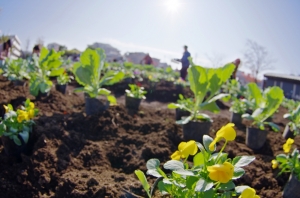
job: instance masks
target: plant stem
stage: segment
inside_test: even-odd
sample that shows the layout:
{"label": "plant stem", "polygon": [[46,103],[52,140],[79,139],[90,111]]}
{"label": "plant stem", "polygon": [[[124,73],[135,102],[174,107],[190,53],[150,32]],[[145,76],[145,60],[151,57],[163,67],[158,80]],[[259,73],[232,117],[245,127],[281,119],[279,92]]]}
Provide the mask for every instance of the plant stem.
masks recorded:
{"label": "plant stem", "polygon": [[225,143],[219,153],[216,159],[216,163],[218,163],[219,159],[219,158],[221,154],[225,148],[227,144],[228,141],[226,139]]}

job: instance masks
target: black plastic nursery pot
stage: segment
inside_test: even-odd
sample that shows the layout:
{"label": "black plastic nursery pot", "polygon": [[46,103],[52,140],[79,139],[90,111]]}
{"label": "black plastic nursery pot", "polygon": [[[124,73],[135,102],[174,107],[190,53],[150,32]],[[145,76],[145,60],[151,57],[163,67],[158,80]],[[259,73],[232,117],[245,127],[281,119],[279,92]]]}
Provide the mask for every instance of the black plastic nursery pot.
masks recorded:
{"label": "black plastic nursery pot", "polygon": [[21,153],[25,153],[27,150],[27,145],[19,135],[18,136],[18,137],[21,141],[21,146],[16,145],[13,140],[6,136],[1,136],[1,139],[4,149],[5,152],[8,156],[13,157],[17,159],[17,161],[21,161]]}
{"label": "black plastic nursery pot", "polygon": [[96,98],[91,98],[89,95],[85,94],[85,113],[88,115],[94,115],[100,112],[107,110],[109,107],[109,102],[108,100],[106,104],[103,103],[103,102]]}
{"label": "black plastic nursery pot", "polygon": [[39,100],[43,98],[48,97],[50,94],[50,92],[42,93],[40,91],[36,97],[37,100]]}
{"label": "black plastic nursery pot", "polygon": [[142,99],[130,97],[126,95],[125,100],[125,105],[127,109],[135,111],[138,111],[139,109],[140,104]]}
{"label": "black plastic nursery pot", "polygon": [[236,124],[237,125],[241,125],[242,123],[242,114],[231,112],[231,115],[230,122]]}
{"label": "black plastic nursery pot", "polygon": [[247,127],[246,134],[246,145],[250,148],[254,150],[260,149],[264,144],[266,142],[268,131],[257,129],[259,128]]}
{"label": "black plastic nursery pot", "polygon": [[184,91],[183,90],[183,86],[181,85],[176,84],[178,85],[175,86],[177,91],[180,92]]}
{"label": "black plastic nursery pot", "polygon": [[183,117],[191,115],[190,114],[190,112],[180,109],[177,108],[175,111],[175,119],[177,120],[181,120],[182,118]]}
{"label": "black plastic nursery pot", "polygon": [[58,84],[55,86],[57,91],[61,92],[63,94],[67,93],[66,92],[67,84],[63,85]]}
{"label": "black plastic nursery pot", "polygon": [[203,135],[208,135],[211,127],[211,122],[209,121],[202,122],[196,121],[189,121],[188,123],[183,125],[183,138],[185,141],[194,140],[198,142],[202,143],[203,139]]}
{"label": "black plastic nursery pot", "polygon": [[14,86],[23,86],[25,83],[25,81],[17,80],[13,80],[15,81],[12,81]]}
{"label": "black plastic nursery pot", "polygon": [[283,191],[283,198],[294,198],[299,197],[300,193],[300,182],[297,177],[293,174],[291,174],[287,183]]}
{"label": "black plastic nursery pot", "polygon": [[287,125],[286,124],[282,137],[286,139],[290,138],[294,139],[295,137],[294,133],[291,131],[289,126]]}

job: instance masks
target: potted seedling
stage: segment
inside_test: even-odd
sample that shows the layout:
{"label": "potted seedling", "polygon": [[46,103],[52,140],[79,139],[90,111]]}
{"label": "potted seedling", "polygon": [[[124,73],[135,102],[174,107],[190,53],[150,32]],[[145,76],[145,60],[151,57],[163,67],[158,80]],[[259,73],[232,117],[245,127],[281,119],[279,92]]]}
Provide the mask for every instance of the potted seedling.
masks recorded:
{"label": "potted seedling", "polygon": [[284,131],[283,136],[285,139],[292,138],[296,137],[295,136],[300,134],[300,103],[297,108],[282,116],[290,121],[286,126]]}
{"label": "potted seedling", "polygon": [[[210,136],[204,135],[202,144],[193,140],[182,142],[178,145],[178,150],[171,155],[171,159],[164,163],[162,169],[160,160],[154,158],[148,160],[146,164],[147,170],[146,174],[155,178],[157,178],[152,187],[148,182],[146,176],[141,170],[135,170],[135,174],[141,183],[148,197],[151,198],[154,194],[156,185],[157,186],[161,197],[192,198],[198,197],[201,198],[227,198],[236,197],[241,194],[240,198],[257,198],[255,190],[247,186],[236,186],[234,181],[242,177],[245,173],[244,167],[256,159],[254,156],[237,156],[232,159],[228,157],[228,154],[223,152],[226,147],[228,141],[234,141],[236,134],[232,122],[223,127],[216,133],[217,137],[213,140]],[[220,150],[216,152],[216,143],[223,139],[225,142]],[[192,158],[192,163],[187,161]]]}
{"label": "potted seedling", "polygon": [[141,87],[135,84],[129,84],[130,90],[125,89],[126,93],[125,104],[126,108],[127,108],[131,110],[138,111],[140,104],[142,99],[146,99],[145,94],[147,93],[144,89],[144,87]]}
{"label": "potted seedling", "polygon": [[11,59],[6,59],[6,60],[3,67],[4,72],[3,76],[7,77],[8,79],[8,80],[12,81],[15,86],[20,86],[24,85],[24,83],[23,79],[30,79],[30,77],[27,71],[28,68],[27,67],[28,63],[27,60],[19,59],[15,60]]}
{"label": "potted seedling", "polygon": [[202,142],[202,136],[209,133],[210,128],[212,120],[209,115],[203,113],[204,109],[210,111],[217,114],[220,110],[215,101],[224,97],[228,96],[228,94],[220,93],[219,94],[219,90],[222,84],[226,82],[233,72],[235,68],[235,65],[231,63],[219,68],[206,68],[199,66],[194,65],[191,59],[190,60],[191,66],[188,70],[188,78],[190,85],[190,87],[194,95],[193,105],[189,106],[185,104],[178,104],[172,103],[168,105],[168,108],[174,109],[180,108],[190,112],[190,115],[176,122],[183,125],[183,135],[185,140],[195,139],[197,141]]}
{"label": "potted seedling", "polygon": [[67,93],[66,92],[66,88],[68,83],[71,82],[72,78],[73,80],[73,76],[70,76],[65,72],[63,73],[57,77],[57,81],[56,90],[62,93],[63,94]]}
{"label": "potted seedling", "polygon": [[[185,117],[190,115],[190,112],[184,109],[186,109],[185,107],[192,109],[194,104],[193,104],[194,102],[192,98],[183,98],[185,97],[181,94],[179,94],[179,99],[177,101],[177,106],[178,106],[175,110],[175,119],[177,120],[181,120],[185,115]],[[168,108],[173,109],[174,109],[173,104],[174,103],[172,103],[168,105]]]}
{"label": "potted seedling", "polygon": [[285,154],[277,154],[276,159],[272,160],[272,168],[274,169],[278,168],[281,170],[278,174],[279,177],[282,173],[290,173],[290,175],[289,179],[286,184],[283,191],[283,198],[290,198],[299,197],[300,191],[300,187],[299,189],[300,183],[300,158],[299,151],[296,147],[291,153],[292,146],[294,142],[294,140],[290,138],[289,138],[283,146],[283,151],[284,149]]}
{"label": "potted seedling", "polygon": [[256,102],[260,101],[255,105],[259,106],[251,115],[246,113],[241,116],[246,119],[251,121],[251,125],[247,127],[246,136],[246,145],[254,150],[259,149],[263,146],[266,140],[267,136],[267,131],[265,126],[270,126],[275,132],[279,131],[279,127],[272,122],[266,120],[273,115],[279,107],[284,97],[283,90],[279,87],[274,86],[269,88],[265,90],[263,94],[260,92],[256,92],[256,95],[252,96],[257,99]]}
{"label": "potted seedling", "polygon": [[[95,49],[88,48],[80,55],[80,61],[74,64],[73,70],[76,80],[79,84],[83,86],[74,90],[76,92],[84,92],[85,98],[85,111],[87,115],[92,115],[105,110],[111,105],[116,104],[116,98],[112,95],[110,91],[101,87],[104,85],[111,85],[118,82],[123,79],[124,73],[120,71],[107,70],[104,74],[103,68],[106,56],[104,50],[99,48]],[[102,103],[97,97],[101,95],[106,96],[107,100],[106,104]]]}
{"label": "potted seedling", "polygon": [[26,152],[27,144],[29,140],[30,134],[32,131],[32,127],[34,123],[33,119],[38,113],[38,109],[35,108],[34,103],[27,99],[24,106],[14,112],[12,104],[4,105],[5,111],[4,119],[0,118],[0,134],[3,146],[5,151],[7,155],[15,157],[20,161],[20,157],[21,152]]}
{"label": "potted seedling", "polygon": [[55,77],[61,75],[64,71],[65,69],[61,67],[62,63],[61,56],[63,52],[56,52],[52,49],[50,52],[47,48],[42,48],[39,58],[35,53],[33,56],[33,61],[30,65],[29,63],[30,73],[30,82],[29,80],[30,93],[34,96],[38,98],[43,97],[48,95],[53,85],[52,80],[51,82],[50,77]]}

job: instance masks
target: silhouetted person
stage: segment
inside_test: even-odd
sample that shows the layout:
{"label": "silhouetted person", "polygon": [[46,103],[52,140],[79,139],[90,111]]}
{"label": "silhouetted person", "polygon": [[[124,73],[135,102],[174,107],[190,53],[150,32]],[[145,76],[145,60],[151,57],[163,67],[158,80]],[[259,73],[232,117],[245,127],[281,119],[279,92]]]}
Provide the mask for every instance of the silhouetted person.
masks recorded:
{"label": "silhouetted person", "polygon": [[8,40],[2,44],[0,44],[0,60],[4,60],[10,56],[10,50],[12,46],[11,40],[10,39]]}
{"label": "silhouetted person", "polygon": [[141,60],[141,63],[143,63],[147,65],[152,65],[153,63],[153,61],[149,54],[145,54],[147,55]]}
{"label": "silhouetted person", "polygon": [[40,49],[39,45],[35,45],[33,49],[33,50],[32,54],[36,54],[38,57],[40,53]]}
{"label": "silhouetted person", "polygon": [[180,62],[181,62],[182,66],[181,70],[180,71],[180,77],[184,80],[186,79],[187,73],[188,68],[190,64],[188,58],[190,57],[190,53],[188,52],[188,48],[185,44],[184,48],[184,52],[183,55],[181,59],[175,59]]}
{"label": "silhouetted person", "polygon": [[240,63],[241,62],[240,59],[236,59],[236,60],[232,62],[235,66],[236,66],[234,71],[231,76],[230,79],[236,79],[236,74],[238,70]]}

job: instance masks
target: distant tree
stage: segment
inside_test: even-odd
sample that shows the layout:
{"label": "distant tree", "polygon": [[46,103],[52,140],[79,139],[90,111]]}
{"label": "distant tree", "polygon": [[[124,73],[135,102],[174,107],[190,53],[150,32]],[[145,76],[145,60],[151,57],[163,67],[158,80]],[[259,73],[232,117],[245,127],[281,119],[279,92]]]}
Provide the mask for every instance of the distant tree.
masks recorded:
{"label": "distant tree", "polygon": [[245,66],[249,68],[253,77],[254,78],[256,83],[257,83],[258,76],[261,72],[267,70],[275,68],[271,65],[276,61],[274,59],[270,58],[270,56],[266,48],[251,40],[247,40],[246,45],[246,50],[244,54],[244,58],[243,62]]}
{"label": "distant tree", "polygon": [[224,56],[218,53],[213,52],[212,55],[210,55],[206,54],[207,59],[211,62],[211,66],[214,67],[221,67],[224,61]]}

